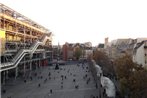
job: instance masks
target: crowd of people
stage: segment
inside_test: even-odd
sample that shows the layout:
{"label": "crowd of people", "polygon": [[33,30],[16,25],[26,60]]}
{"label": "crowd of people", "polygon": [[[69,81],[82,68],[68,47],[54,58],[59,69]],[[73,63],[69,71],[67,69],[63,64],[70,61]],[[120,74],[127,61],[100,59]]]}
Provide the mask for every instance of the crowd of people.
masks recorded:
{"label": "crowd of people", "polygon": [[[84,71],[85,71],[83,76],[83,74],[79,74],[75,72],[71,69],[69,68],[71,67],[65,68],[67,67],[63,67],[57,66],[60,68],[56,69],[57,65],[54,69],[50,69],[48,66],[48,74],[44,75],[42,73],[44,72],[39,71],[41,72],[34,72],[29,78],[25,79],[24,78],[24,83],[28,84],[26,83],[29,81],[34,81],[32,80],[37,79],[41,82],[37,82],[39,83],[35,86],[38,88],[42,88],[40,87],[51,80],[55,80],[57,79],[61,80],[59,82],[59,88],[60,90],[64,90],[66,89],[66,85],[65,85],[68,79],[69,82],[70,80],[73,86],[73,89],[78,90],[82,88],[80,84],[78,79],[79,79],[80,76],[82,80],[83,79],[84,82],[85,80],[85,84],[88,85],[89,85],[89,84],[92,80],[91,74],[90,76],[89,74],[91,73],[89,69],[89,65],[88,67],[85,63],[79,63],[74,65],[80,68]],[[48,96],[51,96],[56,90],[57,89],[51,88],[49,90]],[[89,98],[99,98],[98,95],[94,95],[93,94],[89,95]],[[95,86],[95,89],[98,89],[97,83]],[[55,76],[55,72],[57,75],[59,76]],[[88,98],[87,96],[86,98]]]}

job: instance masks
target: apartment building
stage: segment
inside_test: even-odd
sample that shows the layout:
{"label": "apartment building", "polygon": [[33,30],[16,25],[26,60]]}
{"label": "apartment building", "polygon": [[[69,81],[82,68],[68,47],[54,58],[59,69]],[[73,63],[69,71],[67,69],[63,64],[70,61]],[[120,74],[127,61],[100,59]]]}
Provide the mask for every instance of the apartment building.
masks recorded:
{"label": "apartment building", "polygon": [[113,60],[122,57],[120,56],[124,56],[126,54],[130,55],[132,58],[133,62],[135,62],[141,65],[145,68],[147,69],[147,38],[139,38],[133,39],[129,38],[127,39],[119,39],[111,41],[111,44],[105,48],[106,53],[108,54],[109,58]]}
{"label": "apartment building", "polygon": [[82,58],[88,58],[89,55],[93,53],[92,46],[93,45],[89,42],[85,42],[87,43],[66,43],[64,44],[62,49],[63,53],[63,60],[65,60],[65,61],[69,59],[75,59],[74,54],[75,50],[77,47],[81,49],[82,51],[81,59]]}
{"label": "apartment building", "polygon": [[141,65],[146,69],[147,69],[147,40],[143,40],[145,41],[142,41],[136,44],[133,51],[133,61]]}
{"label": "apartment building", "polygon": [[133,52],[133,48],[135,44],[134,39],[129,38],[127,39],[121,39],[113,40],[110,45],[110,46],[105,49],[106,51],[106,52],[111,59],[115,59],[125,55],[126,54],[131,55],[132,57]]}

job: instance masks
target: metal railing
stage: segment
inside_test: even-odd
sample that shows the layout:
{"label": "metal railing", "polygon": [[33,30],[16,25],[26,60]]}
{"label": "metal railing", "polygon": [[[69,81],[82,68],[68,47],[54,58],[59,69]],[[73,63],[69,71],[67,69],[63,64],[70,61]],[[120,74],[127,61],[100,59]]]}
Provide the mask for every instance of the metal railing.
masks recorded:
{"label": "metal railing", "polygon": [[47,39],[50,39],[50,36],[47,36],[45,33],[44,36],[39,40],[34,42],[30,48],[28,49],[20,49],[19,51],[12,60],[11,62],[6,63],[2,63],[0,66],[0,72],[7,70],[12,69],[16,67],[17,67],[17,66],[25,55],[28,54],[33,54],[39,45],[45,45],[45,41],[46,43]]}

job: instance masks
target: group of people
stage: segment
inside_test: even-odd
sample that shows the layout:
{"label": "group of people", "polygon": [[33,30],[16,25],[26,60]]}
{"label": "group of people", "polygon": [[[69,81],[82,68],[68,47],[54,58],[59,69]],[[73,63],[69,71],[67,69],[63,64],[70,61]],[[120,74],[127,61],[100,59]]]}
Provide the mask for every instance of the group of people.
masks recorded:
{"label": "group of people", "polygon": [[[41,80],[41,82],[38,82],[38,83],[37,87],[40,88],[42,84],[43,83],[47,83],[48,81],[54,79],[52,80],[59,79],[60,83],[59,85],[60,85],[59,89],[62,90],[66,87],[65,86],[66,81],[71,81],[75,90],[78,90],[79,89],[81,85],[80,85],[78,80],[80,76],[82,80],[83,77],[83,81],[84,79],[86,85],[90,85],[89,84],[91,80],[91,76],[90,78],[89,73],[90,71],[88,66],[84,66],[87,65],[83,63],[81,64],[77,64],[77,68],[78,67],[84,71],[85,71],[84,75],[82,74],[77,74],[76,71],[75,71],[69,67],[65,68],[66,67],[61,67],[61,68],[52,70],[51,68],[51,71],[49,67],[48,71],[48,75],[47,73],[46,76],[41,73],[43,72],[36,72],[31,76],[30,77],[28,80],[26,79],[24,79],[24,83],[28,83],[26,82],[29,81],[33,81],[33,77],[35,79]],[[53,89],[49,89],[49,94],[50,96],[53,92]],[[98,98],[98,96],[92,96],[94,95],[90,96],[90,98]],[[97,89],[97,84],[96,87]],[[2,91],[5,92],[7,91]],[[56,77],[55,75],[56,73]]]}

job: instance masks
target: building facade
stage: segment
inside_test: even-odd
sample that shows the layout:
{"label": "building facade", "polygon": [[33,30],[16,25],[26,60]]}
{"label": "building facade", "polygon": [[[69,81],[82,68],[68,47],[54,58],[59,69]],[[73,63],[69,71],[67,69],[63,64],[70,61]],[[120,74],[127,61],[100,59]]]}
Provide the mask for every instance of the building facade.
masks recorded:
{"label": "building facade", "polygon": [[64,44],[62,49],[63,53],[63,60],[67,61],[65,60],[75,59],[74,53],[75,53],[76,48],[80,48],[82,52],[82,54],[80,58],[88,58],[89,55],[93,53],[92,46],[93,45],[89,42],[85,42],[87,43],[66,43]]}
{"label": "building facade", "polygon": [[133,54],[133,61],[141,65],[146,69],[147,69],[147,40],[145,41],[144,41],[137,43],[138,44],[134,47]]}
{"label": "building facade", "polygon": [[30,71],[39,68],[40,66],[44,66],[48,65],[48,62],[50,62],[52,58],[52,34],[49,30],[35,22],[28,18],[24,16],[10,8],[2,4],[0,4],[0,40],[1,44],[0,51],[0,57],[1,59],[0,68],[2,80],[3,84],[6,79],[6,77],[10,77],[14,76],[16,77],[21,76],[21,75],[25,77]]}
{"label": "building facade", "polygon": [[64,61],[66,61],[70,59],[73,59],[74,57],[74,44],[69,43],[65,43],[62,48],[63,53],[62,51],[63,56],[62,56]]}
{"label": "building facade", "polygon": [[[126,39],[120,39],[114,40],[109,44],[111,45],[107,45],[107,49],[106,47],[105,50],[110,59],[114,60],[115,59],[119,58],[125,55],[126,55],[126,54],[131,56],[133,61],[134,62],[138,64],[143,66],[143,67],[147,69],[147,38],[139,38],[133,39],[130,38]],[[105,38],[106,42],[107,44],[107,41]]]}

